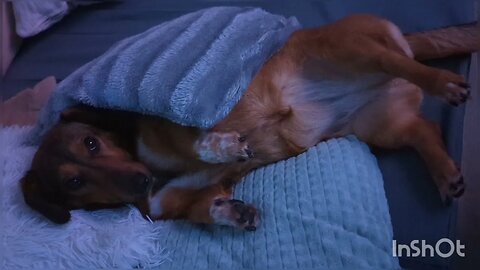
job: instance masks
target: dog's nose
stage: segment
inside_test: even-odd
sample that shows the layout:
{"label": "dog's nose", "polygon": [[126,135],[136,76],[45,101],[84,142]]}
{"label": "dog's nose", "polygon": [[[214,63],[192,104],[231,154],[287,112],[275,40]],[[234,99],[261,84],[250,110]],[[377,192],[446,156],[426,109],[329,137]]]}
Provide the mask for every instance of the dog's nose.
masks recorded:
{"label": "dog's nose", "polygon": [[141,173],[140,173],[135,176],[135,188],[136,192],[142,194],[146,193],[149,189],[151,181],[151,177]]}

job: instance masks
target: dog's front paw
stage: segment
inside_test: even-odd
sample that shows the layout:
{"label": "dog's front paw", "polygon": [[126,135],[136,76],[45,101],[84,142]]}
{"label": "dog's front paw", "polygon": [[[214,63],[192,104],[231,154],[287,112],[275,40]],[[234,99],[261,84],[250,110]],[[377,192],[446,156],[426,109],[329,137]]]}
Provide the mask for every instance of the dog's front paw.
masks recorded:
{"label": "dog's front paw", "polygon": [[199,139],[195,144],[195,149],[198,155],[199,159],[209,163],[224,163],[238,161],[245,161],[254,157],[252,150],[249,147],[247,140],[245,136],[241,136],[236,132],[209,132],[199,138]]}
{"label": "dog's front paw", "polygon": [[255,231],[260,222],[258,211],[254,206],[246,204],[242,201],[233,199],[219,198],[214,201],[210,208],[210,214],[215,224],[232,226],[237,228],[242,229],[249,231]]}

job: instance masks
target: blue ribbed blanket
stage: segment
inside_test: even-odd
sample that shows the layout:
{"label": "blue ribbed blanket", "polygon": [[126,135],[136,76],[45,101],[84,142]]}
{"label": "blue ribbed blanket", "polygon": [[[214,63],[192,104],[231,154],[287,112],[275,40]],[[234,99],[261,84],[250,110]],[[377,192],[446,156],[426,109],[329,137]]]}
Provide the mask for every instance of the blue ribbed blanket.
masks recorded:
{"label": "blue ribbed blanket", "polygon": [[179,124],[203,128],[208,128],[224,118],[238,102],[254,76],[267,59],[280,49],[292,32],[300,28],[298,21],[294,18],[287,19],[281,16],[271,14],[259,8],[215,7],[188,14],[150,29],[145,32],[120,41],[101,56],[83,66],[60,83],[46,107],[43,111],[34,133],[35,139],[44,134],[58,119],[60,112],[75,104],[82,103],[97,107],[121,109],[164,117]]}

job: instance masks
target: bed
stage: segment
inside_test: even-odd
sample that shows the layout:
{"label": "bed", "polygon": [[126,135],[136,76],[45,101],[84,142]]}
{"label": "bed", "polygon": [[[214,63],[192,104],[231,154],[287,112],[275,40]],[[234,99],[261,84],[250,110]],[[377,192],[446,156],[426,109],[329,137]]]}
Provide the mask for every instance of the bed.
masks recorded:
{"label": "bed", "polygon": [[[6,99],[46,77],[52,75],[61,81],[77,68],[103,53],[115,42],[125,37],[139,33],[153,26],[181,15],[202,8],[221,5],[250,6],[259,6],[270,12],[290,16],[296,16],[303,26],[310,27],[321,25],[333,21],[351,13],[366,12],[376,14],[392,20],[405,32],[415,32],[447,26],[470,23],[475,20],[472,0],[447,1],[443,0],[414,1],[348,0],[340,2],[336,1],[200,1],[184,1],[125,0],[79,8],[54,27],[34,37],[25,39],[20,50],[0,83],[2,97]],[[442,204],[422,160],[411,150],[387,151],[374,149],[382,172],[394,231],[394,238],[399,243],[409,243],[415,239],[422,239],[434,244],[440,238],[456,239],[457,204],[446,208]],[[427,97],[422,108],[427,117],[441,124],[448,151],[456,162],[461,163],[465,106],[453,108],[435,99]],[[401,267],[419,269],[449,269],[453,267],[453,260],[437,257],[429,258],[400,258]],[[470,62],[469,57],[456,57],[429,62],[428,64],[449,69],[467,76]]]}

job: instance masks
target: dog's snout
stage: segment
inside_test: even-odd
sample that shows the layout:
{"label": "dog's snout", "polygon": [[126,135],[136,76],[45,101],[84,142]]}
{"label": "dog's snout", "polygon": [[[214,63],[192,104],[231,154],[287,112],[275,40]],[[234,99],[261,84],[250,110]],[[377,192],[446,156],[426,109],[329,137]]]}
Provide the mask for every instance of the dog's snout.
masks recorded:
{"label": "dog's snout", "polygon": [[151,177],[142,173],[139,173],[134,176],[135,189],[137,193],[141,193],[142,194],[146,193],[149,189],[151,185],[152,179]]}

